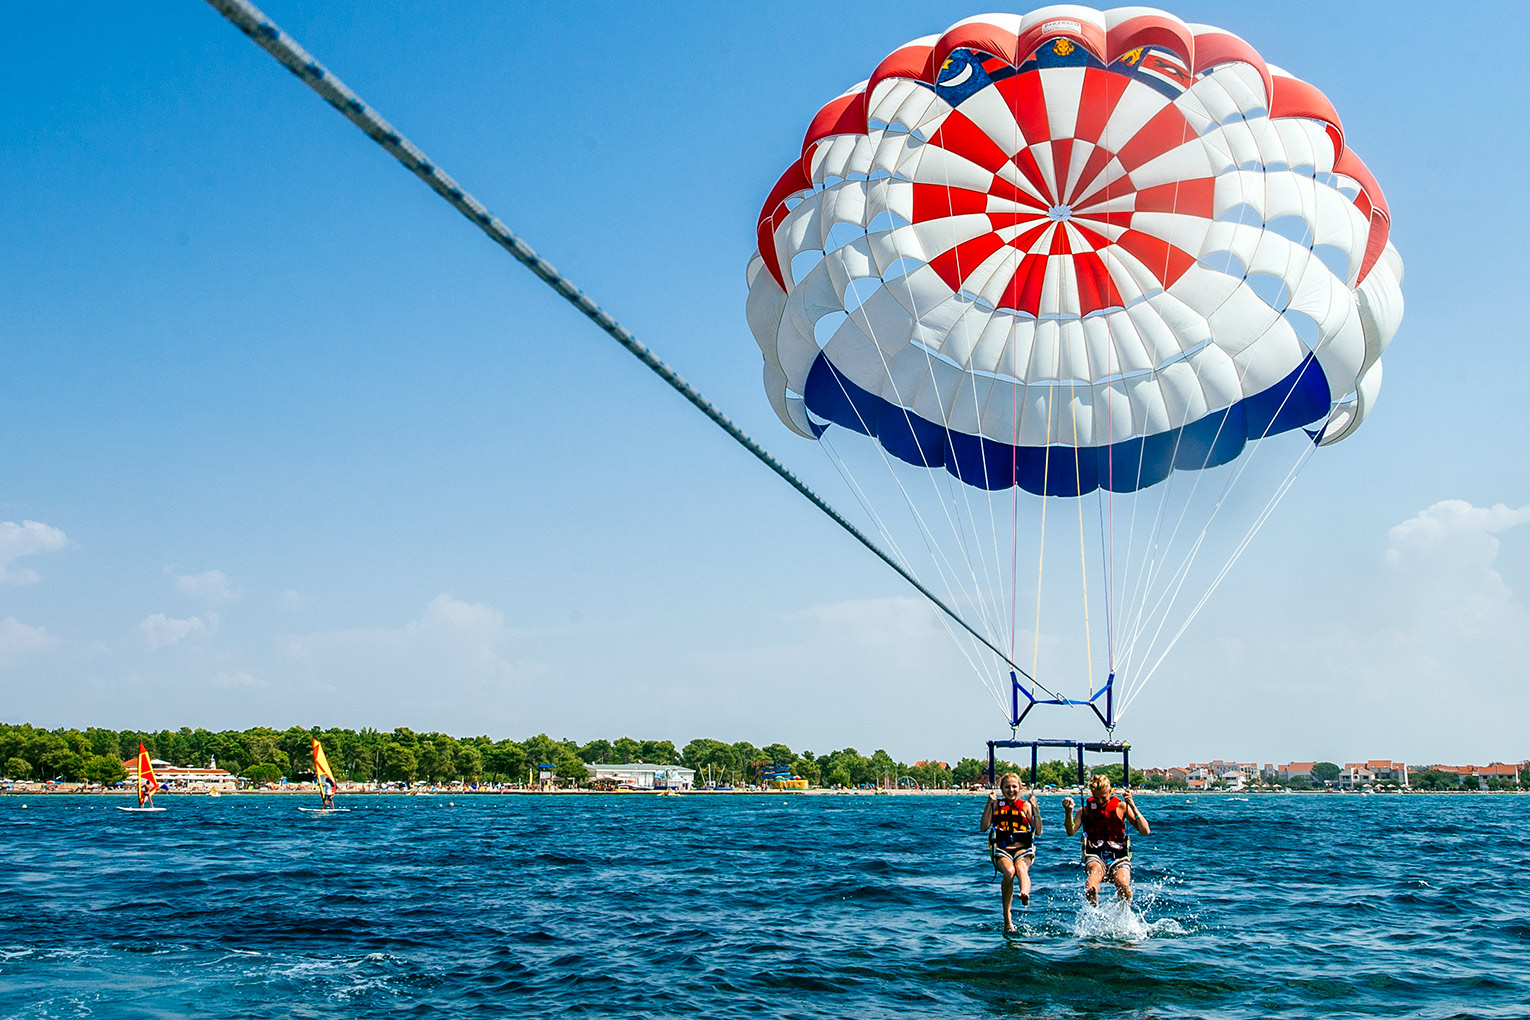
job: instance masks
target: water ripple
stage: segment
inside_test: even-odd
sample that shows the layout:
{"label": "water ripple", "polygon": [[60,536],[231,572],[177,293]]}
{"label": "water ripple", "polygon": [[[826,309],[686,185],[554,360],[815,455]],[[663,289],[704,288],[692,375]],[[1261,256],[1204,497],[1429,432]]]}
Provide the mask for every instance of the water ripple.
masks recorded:
{"label": "water ripple", "polygon": [[[105,798],[38,796],[20,820],[14,798],[0,798],[0,830],[8,868],[0,872],[0,1017],[312,1017],[879,1017],[1176,1018],[1530,1016],[1524,949],[1530,938],[1530,893],[1510,879],[1530,858],[1516,797],[1163,797],[1150,801],[1155,833],[1135,840],[1135,900],[1085,905],[1075,843],[1051,827],[1039,842],[1031,905],[1016,908],[1017,933],[1000,930],[997,882],[975,822],[983,800],[970,797],[354,797],[348,815],[309,816],[286,797],[241,795],[222,799],[165,797],[166,814],[143,818],[116,812]],[[1044,797],[1047,820],[1060,820],[1059,798]]]}

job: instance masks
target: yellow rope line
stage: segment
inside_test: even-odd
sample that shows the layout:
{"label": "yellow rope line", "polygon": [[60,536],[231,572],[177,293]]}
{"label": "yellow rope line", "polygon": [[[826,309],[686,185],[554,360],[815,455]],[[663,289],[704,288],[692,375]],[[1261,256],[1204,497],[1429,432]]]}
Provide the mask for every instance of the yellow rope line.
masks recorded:
{"label": "yellow rope line", "polygon": [[1082,509],[1081,474],[1078,440],[1077,413],[1077,400],[1072,403],[1071,413],[1074,437],[1073,448],[1075,467],[1075,486],[1079,528],[1081,576],[1085,629],[1084,640],[1089,694],[1093,695],[1093,677],[1091,636],[1089,611],[1087,555],[1084,540],[1084,529]]}
{"label": "yellow rope line", "polygon": [[1042,586],[1044,571],[1045,535],[1049,482],[1051,425],[1052,421],[1053,401],[1056,387],[1054,385],[1048,395],[1047,410],[1046,440],[1043,449],[1044,454],[1042,500],[1040,528],[1040,548],[1038,554],[1038,567],[1035,621],[1033,632],[1033,663],[1031,673],[1034,679],[1038,669]]}

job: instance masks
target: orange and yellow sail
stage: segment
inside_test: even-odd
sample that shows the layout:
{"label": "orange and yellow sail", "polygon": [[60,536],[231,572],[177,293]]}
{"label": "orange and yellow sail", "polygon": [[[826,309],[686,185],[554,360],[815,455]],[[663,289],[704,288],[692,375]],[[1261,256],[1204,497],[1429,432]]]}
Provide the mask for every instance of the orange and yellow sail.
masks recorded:
{"label": "orange and yellow sail", "polygon": [[312,747],[315,775],[317,779],[323,801],[327,804],[331,801],[337,785],[335,778],[319,740],[315,737],[312,741]]}
{"label": "orange and yellow sail", "polygon": [[137,761],[137,788],[139,807],[143,806],[146,800],[151,799],[155,790],[160,788],[154,773],[149,755],[143,744],[140,743]]}

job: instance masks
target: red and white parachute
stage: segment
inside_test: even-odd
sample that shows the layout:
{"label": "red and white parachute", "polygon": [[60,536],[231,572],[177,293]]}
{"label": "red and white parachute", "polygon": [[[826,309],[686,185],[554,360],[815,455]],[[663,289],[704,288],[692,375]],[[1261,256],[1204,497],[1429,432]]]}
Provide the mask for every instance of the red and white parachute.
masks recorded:
{"label": "red and white parachute", "polygon": [[[766,394],[792,431],[833,444],[834,426],[874,438],[877,450],[834,454],[891,543],[886,512],[855,468],[880,460],[890,466],[925,547],[952,532],[931,560],[944,588],[1013,648],[1019,589],[1014,543],[1027,543],[1013,491],[1094,500],[1101,522],[1096,564],[1082,566],[1086,648],[1102,644],[1113,669],[1133,660],[1142,683],[1189,621],[1172,619],[1176,602],[1193,617],[1252,534],[1239,531],[1207,586],[1190,582],[1216,516],[1258,442],[1289,432],[1304,452],[1350,436],[1371,411],[1381,380],[1381,355],[1402,321],[1402,261],[1389,240],[1390,216],[1377,181],[1349,147],[1337,111],[1317,88],[1267,62],[1240,37],[1145,7],[1096,10],[1068,4],[1021,15],[981,15],[896,49],[864,81],[821,108],[761,212],[749,277],[748,320],[763,353]],[[1103,635],[1088,633],[1088,576],[1106,587]],[[911,478],[903,466],[943,470],[963,485]],[[1185,524],[1195,501],[1213,505],[1207,522]],[[914,490],[940,493],[942,508],[919,507]],[[1189,542],[1189,552],[1169,552],[1168,532]],[[1160,490],[1191,491],[1184,508]]]}

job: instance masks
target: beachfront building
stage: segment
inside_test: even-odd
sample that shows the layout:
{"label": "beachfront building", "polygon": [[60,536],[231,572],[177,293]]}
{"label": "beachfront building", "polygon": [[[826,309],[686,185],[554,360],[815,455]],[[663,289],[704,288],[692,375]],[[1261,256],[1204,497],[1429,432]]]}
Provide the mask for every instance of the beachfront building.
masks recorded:
{"label": "beachfront building", "polygon": [[1221,773],[1219,780],[1220,787],[1228,791],[1237,792],[1245,790],[1249,784],[1248,778],[1241,770],[1229,769]]}
{"label": "beachfront building", "polygon": [[1371,785],[1390,785],[1405,789],[1409,787],[1408,774],[1408,766],[1404,763],[1385,760],[1372,760],[1362,763],[1345,763],[1337,784],[1344,789],[1356,789]]}
{"label": "beachfront building", "polygon": [[[215,767],[197,768],[177,766],[163,760],[150,758],[157,782],[165,789],[216,790],[223,792],[231,792],[236,788],[237,778],[227,770]],[[136,756],[121,763],[128,776],[128,783],[136,778],[138,760]]]}
{"label": "beachfront building", "polygon": [[1287,782],[1296,777],[1310,782],[1312,778],[1312,771],[1317,763],[1312,761],[1305,762],[1294,762],[1279,766],[1274,769],[1275,778],[1280,781]]}
{"label": "beachfront building", "polygon": [[1374,772],[1361,763],[1347,763],[1343,768],[1337,781],[1339,788],[1349,790],[1361,789],[1375,785],[1377,778]]}
{"label": "beachfront building", "polygon": [[1517,787],[1520,782],[1520,766],[1513,764],[1494,763],[1487,766],[1479,767],[1477,773],[1480,780],[1503,780],[1511,782]]}
{"label": "beachfront building", "polygon": [[1230,772],[1239,773],[1243,778],[1242,782],[1244,786],[1258,780],[1260,771],[1258,763],[1217,759],[1204,763],[1192,763],[1185,768],[1189,778],[1204,778],[1209,776],[1216,780],[1223,779]]}
{"label": "beachfront building", "polygon": [[1458,781],[1463,787],[1472,788],[1474,779],[1476,789],[1488,789],[1487,780],[1507,781],[1518,787],[1521,769],[1517,765],[1500,763],[1494,763],[1486,766],[1466,765],[1433,765],[1432,770],[1449,773],[1458,777]]}
{"label": "beachfront building", "polygon": [[593,764],[588,766],[592,783],[598,781],[614,781],[617,788],[640,790],[691,790],[694,786],[695,770],[673,765],[653,764],[638,762],[626,764]]}

